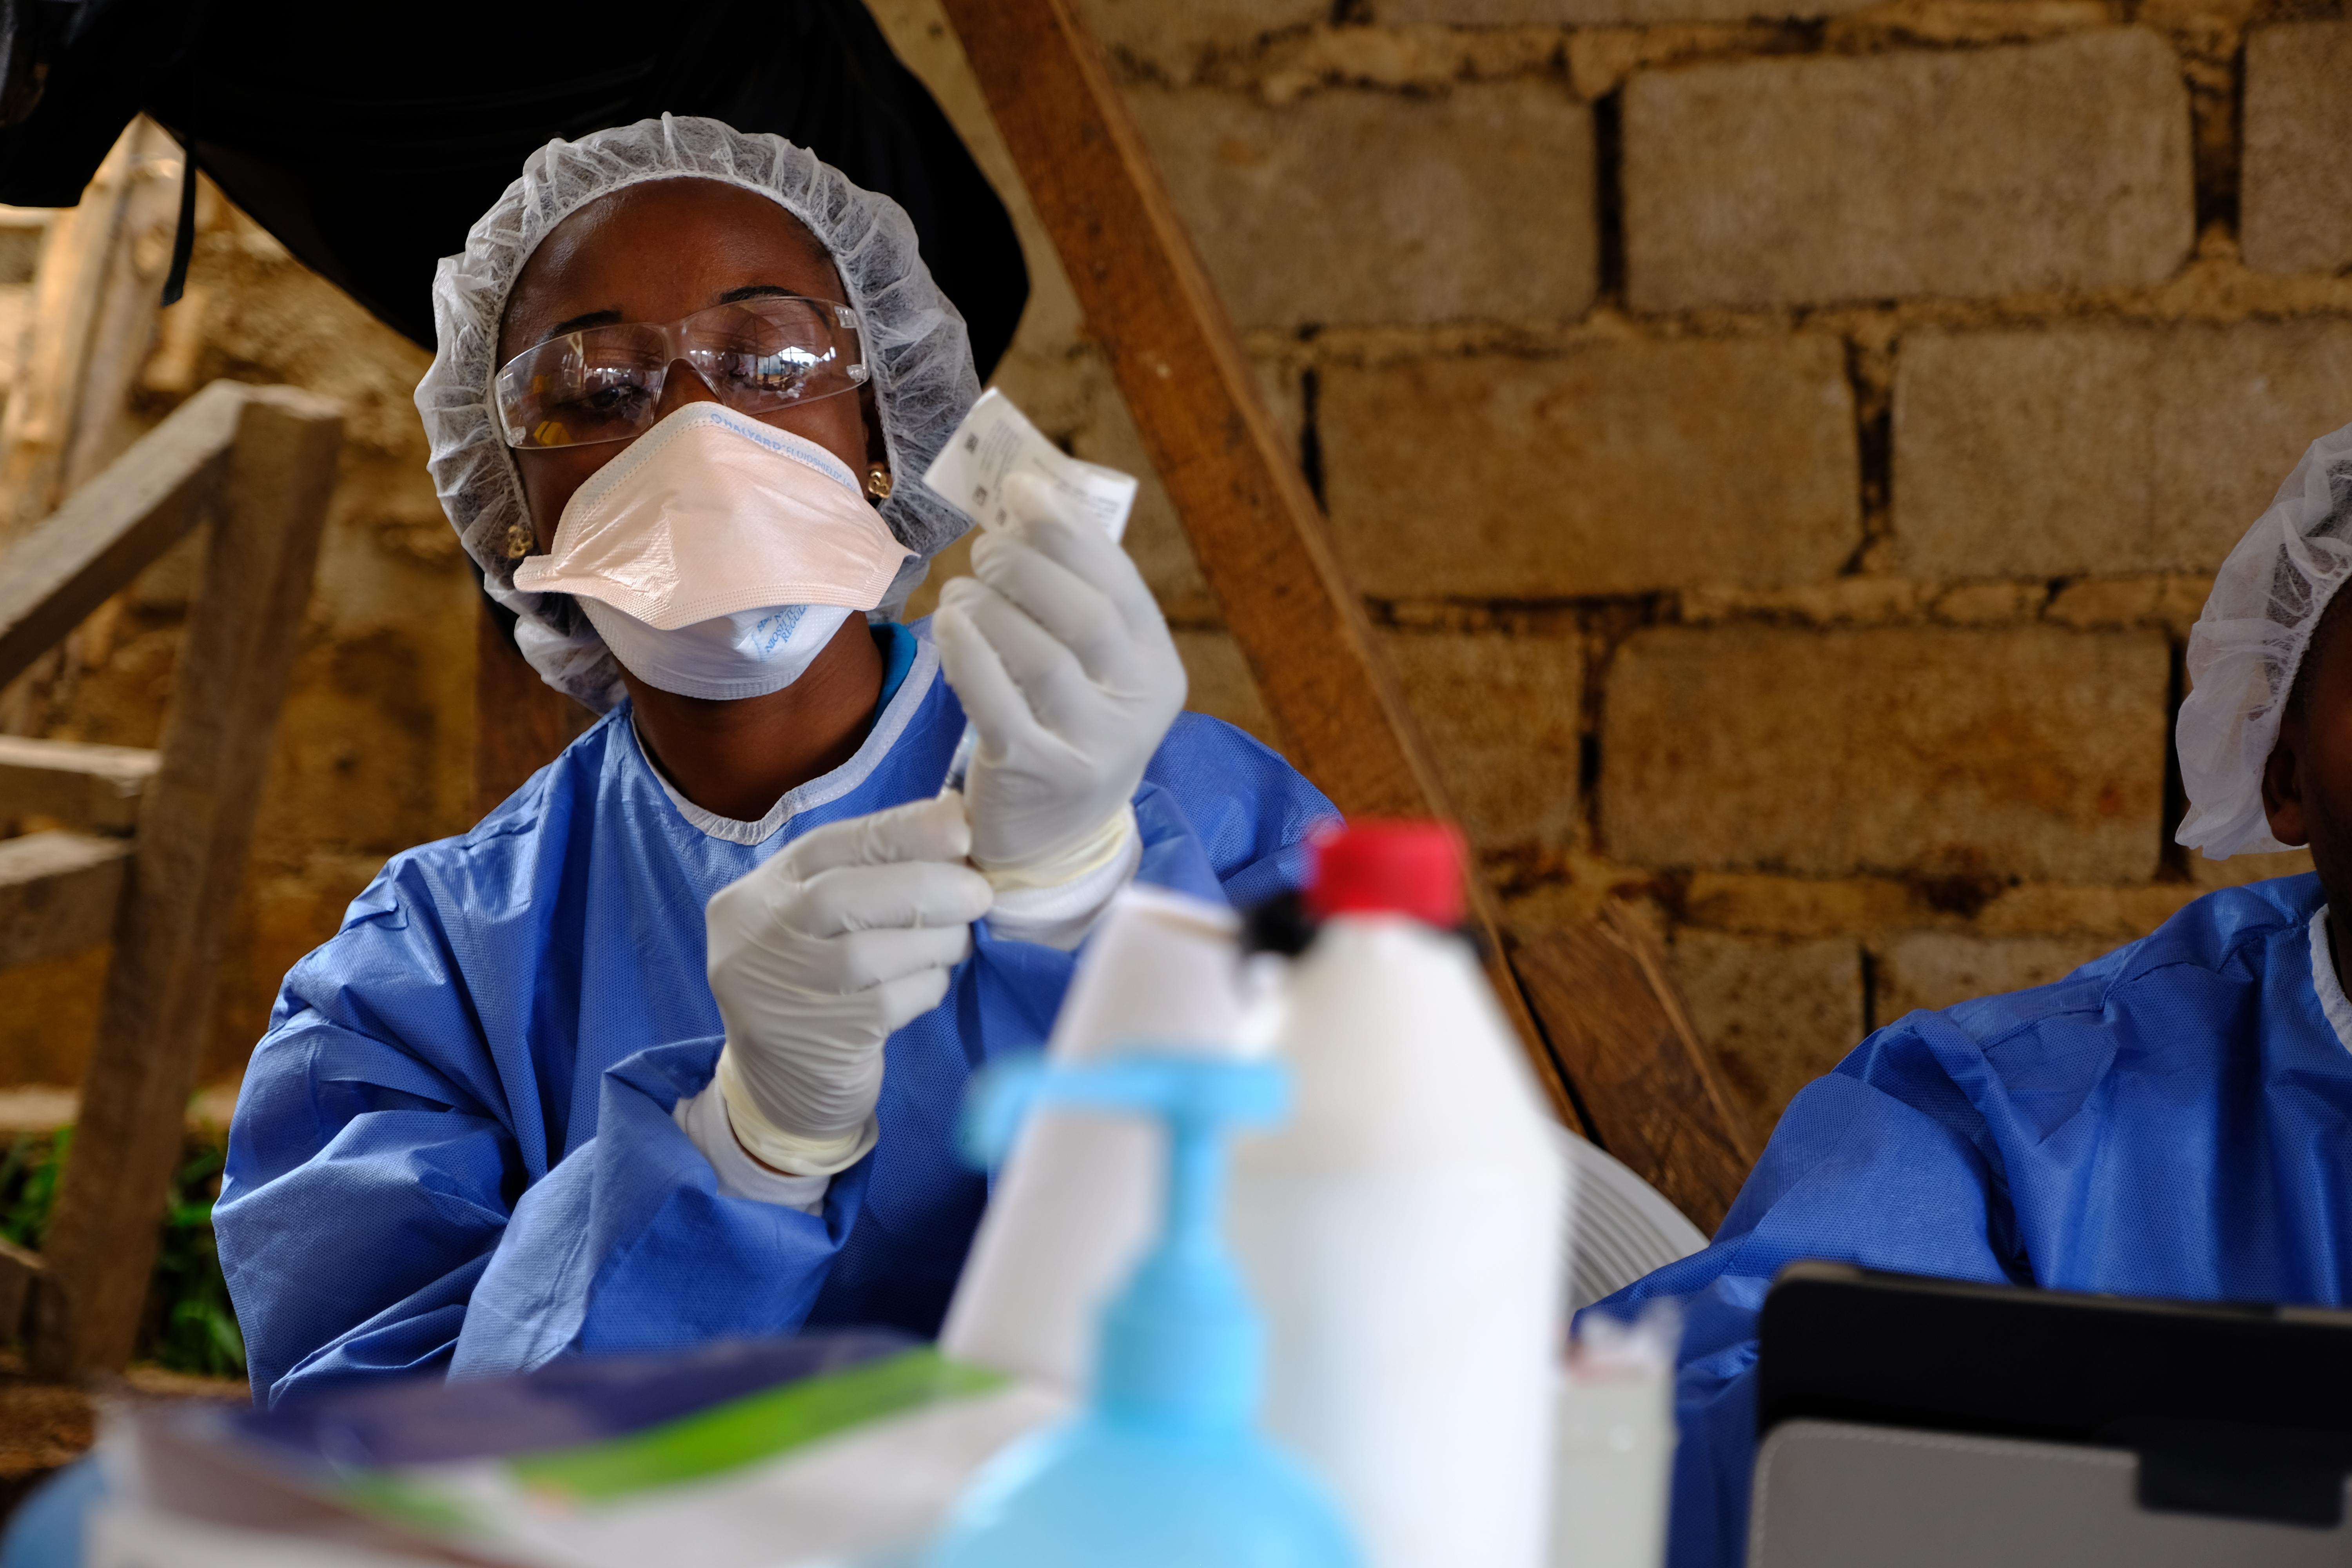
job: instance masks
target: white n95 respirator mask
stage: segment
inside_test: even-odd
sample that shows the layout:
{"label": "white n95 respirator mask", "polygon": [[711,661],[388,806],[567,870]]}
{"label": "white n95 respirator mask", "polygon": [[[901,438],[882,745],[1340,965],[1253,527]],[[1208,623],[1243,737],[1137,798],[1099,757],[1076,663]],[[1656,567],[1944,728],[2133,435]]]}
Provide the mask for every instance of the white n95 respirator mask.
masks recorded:
{"label": "white n95 respirator mask", "polygon": [[735,700],[778,691],[798,679],[853,612],[838,606],[793,605],[738,612],[665,632],[598,601],[583,596],[579,605],[618,662],[646,685],[682,696],[714,700]]}
{"label": "white n95 respirator mask", "polygon": [[665,417],[588,479],[563,508],[549,552],[518,563],[514,584],[526,591],[572,594],[616,658],[635,677],[661,689],[699,699],[733,700],[773,692],[795,680],[851,614],[877,606],[908,554],[865,499],[850,468],[821,446],[715,403],[697,401]]}

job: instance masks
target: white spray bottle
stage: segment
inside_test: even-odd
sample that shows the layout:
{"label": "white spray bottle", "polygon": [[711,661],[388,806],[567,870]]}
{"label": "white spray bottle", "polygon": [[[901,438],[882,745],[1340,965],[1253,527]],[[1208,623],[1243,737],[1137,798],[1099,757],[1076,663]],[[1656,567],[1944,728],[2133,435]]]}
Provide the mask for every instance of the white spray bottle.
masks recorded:
{"label": "white spray bottle", "polygon": [[[1047,1109],[1030,1119],[999,1175],[941,1331],[940,1345],[950,1356],[1077,1394],[1087,1387],[1100,1310],[1156,1234],[1163,1195],[1165,1159],[1156,1130],[1140,1123]],[[1140,883],[1118,894],[1078,965],[1048,1044],[1048,1060],[1058,1068],[1087,1065],[1132,1042],[1231,1056],[1243,1016],[1238,919],[1230,909]]]}
{"label": "white spray bottle", "polygon": [[1296,1077],[1297,1111],[1288,1126],[1237,1148],[1229,1231],[1270,1325],[1267,1429],[1333,1487],[1358,1528],[1370,1568],[1539,1568],[1547,1557],[1554,1395],[1560,1351],[1566,1217],[1571,1176],[1533,1078],[1458,925],[1465,908],[1461,839],[1436,823],[1355,825],[1316,842],[1306,902],[1321,926],[1291,971],[1277,1047]]}

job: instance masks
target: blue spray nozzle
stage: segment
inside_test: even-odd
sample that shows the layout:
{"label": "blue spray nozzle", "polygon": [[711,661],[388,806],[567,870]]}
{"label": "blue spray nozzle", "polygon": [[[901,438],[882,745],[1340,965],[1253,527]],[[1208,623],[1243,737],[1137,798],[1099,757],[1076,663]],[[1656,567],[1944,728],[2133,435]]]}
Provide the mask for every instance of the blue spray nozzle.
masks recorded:
{"label": "blue spray nozzle", "polygon": [[1105,1311],[1097,1366],[1097,1397],[1105,1409],[1135,1418],[1183,1425],[1234,1426],[1246,1423],[1258,1399],[1264,1331],[1219,1233],[1225,1170],[1223,1139],[1232,1129],[1276,1123],[1289,1110],[1290,1084],[1286,1069],[1276,1064],[1139,1049],[1085,1067],[1054,1068],[1039,1057],[1006,1062],[983,1073],[971,1089],[963,1126],[965,1150],[982,1163],[1007,1152],[1027,1111],[1046,1105],[1138,1114],[1160,1120],[1168,1130],[1167,1180],[1161,1236]]}
{"label": "blue spray nozzle", "polygon": [[1062,1564],[1116,1563],[1126,1568],[1245,1563],[1307,1568],[1359,1568],[1346,1529],[1314,1483],[1251,1430],[1264,1360],[1264,1331],[1219,1233],[1226,1131],[1276,1121],[1289,1110],[1290,1078],[1281,1066],[1145,1049],[1085,1066],[1052,1068],[1040,1057],[992,1066],[973,1083],[961,1131],[966,1152],[980,1164],[1003,1157],[1029,1110],[1046,1105],[1145,1115],[1168,1128],[1168,1183],[1163,1233],[1104,1312],[1091,1415],[1011,1449],[975,1485],[926,1568],[1044,1568]]}
{"label": "blue spray nozzle", "polygon": [[1098,1064],[1078,1068],[1053,1068],[1042,1054],[1007,1059],[979,1074],[969,1094],[961,1130],[964,1155],[974,1166],[992,1167],[1007,1155],[1027,1114],[1035,1107],[1052,1105],[1156,1116],[1176,1129],[1176,1137],[1213,1135],[1224,1128],[1270,1126],[1288,1114],[1290,1093],[1288,1076],[1279,1066],[1139,1049]]}

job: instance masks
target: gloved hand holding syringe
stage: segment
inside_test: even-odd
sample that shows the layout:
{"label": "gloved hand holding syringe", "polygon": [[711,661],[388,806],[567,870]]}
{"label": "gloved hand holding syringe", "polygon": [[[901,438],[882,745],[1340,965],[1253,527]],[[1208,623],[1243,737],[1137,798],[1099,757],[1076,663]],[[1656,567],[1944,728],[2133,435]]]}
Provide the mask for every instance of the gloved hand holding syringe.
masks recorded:
{"label": "gloved hand holding syringe", "polygon": [[999,936],[1073,950],[1140,866],[1144,839],[1134,800],[1151,760],[1181,710],[1187,688],[1183,664],[1150,589],[1118,542],[1138,487],[1135,479],[1069,458],[1048,444],[1004,398],[992,392],[983,396],[926,477],[936,490],[982,521],[970,575],[946,584],[930,626],[943,674],[969,718],[941,798],[960,798],[971,833],[970,860],[994,889],[990,927]]}
{"label": "gloved hand holding syringe", "polygon": [[[982,394],[924,474],[925,484],[986,530],[1005,528],[1018,517],[1021,479],[1044,487],[1045,503],[1060,516],[1093,522],[1115,542],[1120,541],[1139,488],[1135,477],[1069,456],[1055,446],[1000,392],[992,388]],[[978,744],[977,730],[969,720],[948,768],[942,793],[962,790]]]}
{"label": "gloved hand holding syringe", "polygon": [[772,1168],[804,1177],[845,1170],[874,1145],[886,1039],[944,997],[952,970],[972,951],[969,924],[988,914],[1002,933],[1074,947],[1135,863],[1139,842],[1130,799],[1184,697],[1184,672],[1149,589],[1118,544],[1138,481],[1060,453],[999,393],[981,397],[925,477],[935,491],[978,520],[987,535],[974,550],[975,576],[950,584],[933,623],[942,665],[971,715],[940,796],[815,828],[709,901],[706,918],[711,987],[729,1033],[719,1075],[735,1138]]}

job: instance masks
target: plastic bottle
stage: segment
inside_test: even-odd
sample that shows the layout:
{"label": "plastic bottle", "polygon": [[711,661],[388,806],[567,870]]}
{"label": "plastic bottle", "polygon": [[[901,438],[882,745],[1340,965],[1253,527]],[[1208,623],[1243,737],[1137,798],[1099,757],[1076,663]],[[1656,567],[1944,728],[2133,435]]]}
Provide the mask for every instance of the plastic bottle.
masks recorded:
{"label": "plastic bottle", "polygon": [[1259,1437],[1251,1426],[1261,1391],[1264,1332],[1216,1227],[1224,1178],[1223,1134],[1230,1125],[1272,1121],[1285,1108],[1287,1080],[1278,1066],[1160,1055],[1128,1055],[1089,1068],[1056,1069],[1032,1063],[992,1068],[977,1085],[966,1138],[981,1156],[1002,1152],[1026,1106],[1042,1101],[1144,1113],[1167,1124],[1164,1234],[1103,1315],[1091,1411],[1069,1425],[1026,1437],[990,1464],[961,1500],[926,1568],[1357,1568],[1359,1561],[1336,1510],[1302,1468]]}
{"label": "plastic bottle", "polygon": [[[1161,1197],[1163,1160],[1153,1130],[1131,1121],[1045,1109],[1028,1120],[1000,1173],[940,1334],[941,1347],[950,1356],[1077,1394],[1085,1387],[1099,1310],[1150,1242]],[[1139,1038],[1212,1055],[1230,1055],[1243,1010],[1237,919],[1229,908],[1136,883],[1118,895],[1081,960],[1050,1039],[1047,1059],[1056,1066],[1084,1066]]]}
{"label": "plastic bottle", "polygon": [[1681,1335],[1681,1311],[1673,1300],[1653,1300],[1638,1320],[1628,1324],[1599,1313],[1583,1318],[1559,1383],[1551,1568],[1659,1568],[1664,1559],[1676,1426],[1674,1406],[1676,1355]]}
{"label": "plastic bottle", "polygon": [[1295,1070],[1298,1111],[1286,1128],[1237,1150],[1231,1231],[1272,1331],[1267,1430],[1300,1455],[1340,1496],[1373,1568],[1538,1568],[1547,1555],[1551,1435],[1559,1353],[1570,1174],[1537,1086],[1467,943],[1453,932],[1465,910],[1460,838],[1438,824],[1354,825],[1316,843],[1306,901],[1321,926],[1292,971],[1276,1051]]}

